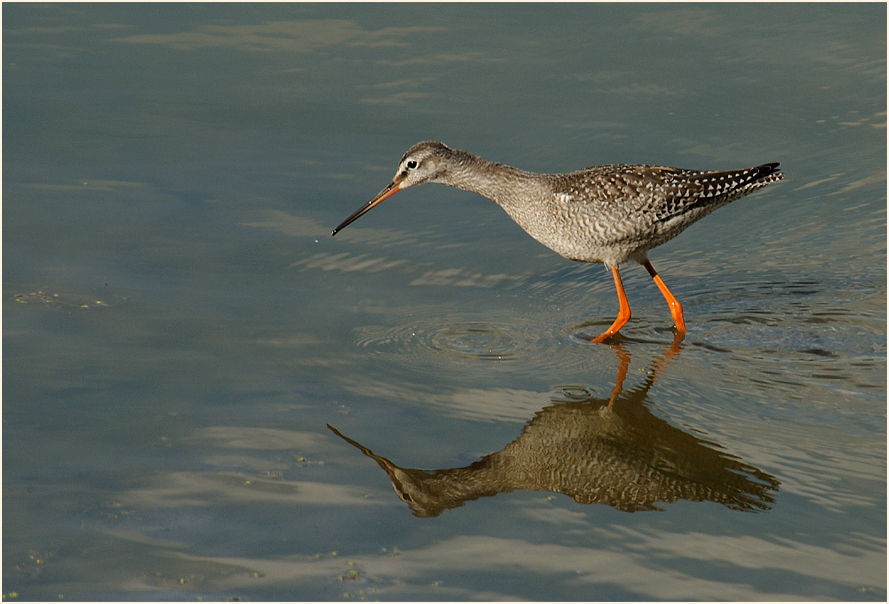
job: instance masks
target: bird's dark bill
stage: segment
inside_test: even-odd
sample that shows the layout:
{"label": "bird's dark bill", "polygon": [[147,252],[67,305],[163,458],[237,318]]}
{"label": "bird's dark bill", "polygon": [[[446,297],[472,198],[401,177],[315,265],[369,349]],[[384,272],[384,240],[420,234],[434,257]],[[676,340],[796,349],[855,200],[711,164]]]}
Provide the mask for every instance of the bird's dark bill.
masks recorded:
{"label": "bird's dark bill", "polygon": [[400,184],[393,181],[379,193],[350,216],[332,231],[331,235],[334,236],[341,230],[367,212],[382,201],[400,191]]}

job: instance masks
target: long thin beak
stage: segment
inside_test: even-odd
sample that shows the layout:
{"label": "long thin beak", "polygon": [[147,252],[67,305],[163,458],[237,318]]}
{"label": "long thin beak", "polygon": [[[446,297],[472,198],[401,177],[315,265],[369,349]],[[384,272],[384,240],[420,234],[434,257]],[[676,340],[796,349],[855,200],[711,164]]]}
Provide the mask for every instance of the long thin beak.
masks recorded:
{"label": "long thin beak", "polygon": [[401,180],[393,180],[389,185],[368,202],[344,221],[332,231],[331,235],[334,236],[341,230],[377,205],[384,200],[398,192],[401,186]]}
{"label": "long thin beak", "polygon": [[357,442],[347,437],[341,433],[335,428],[329,424],[325,425],[338,436],[347,442],[360,450],[367,456],[373,459],[388,473],[398,468],[389,460],[375,454],[369,449]]}

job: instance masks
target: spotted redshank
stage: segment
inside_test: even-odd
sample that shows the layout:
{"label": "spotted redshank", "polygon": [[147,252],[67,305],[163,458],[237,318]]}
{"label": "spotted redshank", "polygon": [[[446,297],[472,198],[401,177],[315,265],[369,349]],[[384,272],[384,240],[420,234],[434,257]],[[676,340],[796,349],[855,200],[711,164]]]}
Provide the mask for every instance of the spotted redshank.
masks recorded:
{"label": "spotted redshank", "polygon": [[488,161],[467,152],[450,148],[439,142],[426,141],[413,145],[401,159],[395,177],[386,187],[332,231],[333,235],[398,191],[423,183],[438,183],[477,193],[499,204],[514,221],[536,240],[566,258],[577,261],[605,263],[612,270],[620,306],[617,318],[605,332],[590,341],[602,342],[618,333],[630,318],[631,313],[618,268],[622,262],[633,260],[646,268],[667,301],[674,321],[677,339],[681,340],[686,332],[682,307],[648,260],[648,251],[675,237],[692,224],[719,208],[783,177],[778,163],[768,163],[756,167],[726,171],[700,171],[658,166],[617,164],[592,167],[565,174],[539,174]]}

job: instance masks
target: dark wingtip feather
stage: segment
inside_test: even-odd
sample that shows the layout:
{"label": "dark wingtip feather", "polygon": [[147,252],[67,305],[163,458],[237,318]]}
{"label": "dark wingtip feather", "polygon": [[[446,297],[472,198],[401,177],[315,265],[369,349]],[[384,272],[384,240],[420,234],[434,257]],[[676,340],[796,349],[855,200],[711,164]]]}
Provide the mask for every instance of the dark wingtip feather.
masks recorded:
{"label": "dark wingtip feather", "polygon": [[754,180],[759,180],[767,177],[771,177],[774,179],[780,179],[784,176],[780,169],[780,162],[773,162],[771,163],[767,163],[757,167],[758,173]]}

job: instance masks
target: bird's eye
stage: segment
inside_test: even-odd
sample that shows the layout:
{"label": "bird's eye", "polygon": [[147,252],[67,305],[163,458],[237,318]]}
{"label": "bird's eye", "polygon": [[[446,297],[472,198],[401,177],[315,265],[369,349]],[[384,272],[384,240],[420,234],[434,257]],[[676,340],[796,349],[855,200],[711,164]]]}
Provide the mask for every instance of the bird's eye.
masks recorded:
{"label": "bird's eye", "polygon": [[417,162],[413,160],[407,162],[406,167],[409,169],[415,169],[417,166]]}

